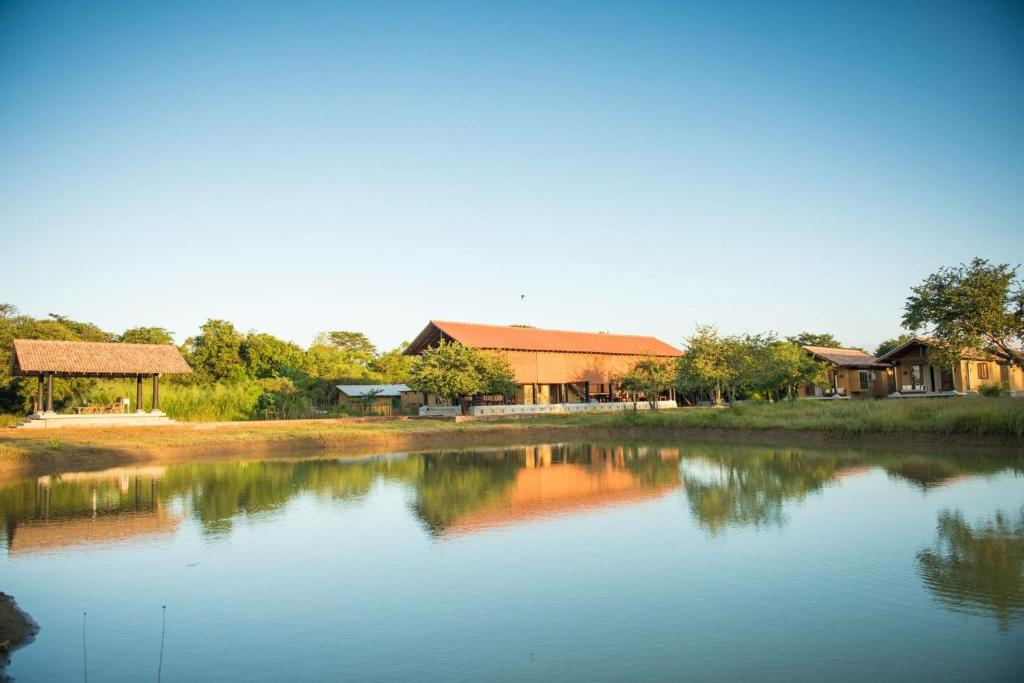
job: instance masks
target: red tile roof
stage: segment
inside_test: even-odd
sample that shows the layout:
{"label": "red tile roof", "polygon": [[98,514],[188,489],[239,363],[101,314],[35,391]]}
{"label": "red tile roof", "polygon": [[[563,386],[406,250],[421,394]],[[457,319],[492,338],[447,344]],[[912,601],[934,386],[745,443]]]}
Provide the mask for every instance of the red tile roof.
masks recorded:
{"label": "red tile roof", "polygon": [[804,345],[803,349],[819,360],[823,360],[842,367],[887,366],[887,363],[881,363],[873,356],[858,349],[850,349]]}
{"label": "red tile roof", "polygon": [[15,375],[46,373],[103,376],[131,376],[141,374],[188,374],[191,370],[175,346],[167,345],[18,339],[13,341],[12,369]]}
{"label": "red tile roof", "polygon": [[631,355],[649,355],[667,357],[680,357],[683,352],[653,337],[555,330],[442,321],[431,321],[409,346],[406,353],[414,356],[437,341],[442,332],[446,338],[455,340],[466,346],[483,349],[489,349]]}

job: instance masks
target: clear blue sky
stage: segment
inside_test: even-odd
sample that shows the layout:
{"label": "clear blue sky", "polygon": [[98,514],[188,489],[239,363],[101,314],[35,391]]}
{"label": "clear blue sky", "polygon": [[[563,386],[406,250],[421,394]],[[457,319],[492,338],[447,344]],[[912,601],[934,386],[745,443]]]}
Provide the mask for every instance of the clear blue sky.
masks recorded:
{"label": "clear blue sky", "polygon": [[867,348],[896,333],[908,288],[939,267],[979,256],[1014,264],[1024,259],[1024,9],[1012,3],[813,3],[758,7],[753,3],[509,3],[0,2],[0,297],[30,314],[61,313],[118,331],[134,325],[165,325],[181,340],[212,316],[307,344],[318,330],[355,328],[385,348],[415,335],[430,318],[653,334],[676,344],[701,321],[727,332],[823,330]]}

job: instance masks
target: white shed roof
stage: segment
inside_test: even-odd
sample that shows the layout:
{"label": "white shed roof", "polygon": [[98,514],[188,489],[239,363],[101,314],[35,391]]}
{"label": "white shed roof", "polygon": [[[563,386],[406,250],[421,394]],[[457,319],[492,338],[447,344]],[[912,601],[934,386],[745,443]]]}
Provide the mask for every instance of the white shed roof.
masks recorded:
{"label": "white shed roof", "polygon": [[350,397],[361,397],[374,392],[376,396],[387,397],[398,397],[403,393],[413,391],[405,384],[368,384],[366,385],[337,385],[337,389],[342,393]]}

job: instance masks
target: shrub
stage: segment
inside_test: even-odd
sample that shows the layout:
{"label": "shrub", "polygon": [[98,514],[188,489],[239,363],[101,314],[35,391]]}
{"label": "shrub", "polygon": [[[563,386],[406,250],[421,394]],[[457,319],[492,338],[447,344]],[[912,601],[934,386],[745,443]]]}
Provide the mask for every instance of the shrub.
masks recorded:
{"label": "shrub", "polygon": [[989,384],[982,387],[979,391],[980,394],[989,397],[1000,397],[1004,392],[1004,388],[996,384]]}

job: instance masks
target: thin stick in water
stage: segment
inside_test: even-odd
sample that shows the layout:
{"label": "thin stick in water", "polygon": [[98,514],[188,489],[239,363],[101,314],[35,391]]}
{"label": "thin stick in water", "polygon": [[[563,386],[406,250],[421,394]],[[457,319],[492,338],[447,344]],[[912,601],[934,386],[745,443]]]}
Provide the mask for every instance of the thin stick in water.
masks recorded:
{"label": "thin stick in water", "polygon": [[82,641],[83,643],[83,674],[85,683],[88,683],[87,662],[86,632],[86,620],[87,612],[83,611]]}
{"label": "thin stick in water", "polygon": [[162,663],[164,648],[166,625],[166,605],[162,605],[162,625],[161,642],[158,666],[158,673],[157,682],[160,683],[162,672]]}

